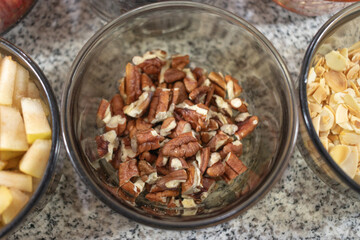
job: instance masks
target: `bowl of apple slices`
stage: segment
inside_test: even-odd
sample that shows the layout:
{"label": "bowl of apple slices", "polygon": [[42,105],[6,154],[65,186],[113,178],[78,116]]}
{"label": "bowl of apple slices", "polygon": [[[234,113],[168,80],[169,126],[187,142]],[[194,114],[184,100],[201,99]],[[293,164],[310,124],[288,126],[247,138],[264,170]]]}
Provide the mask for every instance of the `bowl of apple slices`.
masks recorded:
{"label": "bowl of apple slices", "polygon": [[54,94],[46,78],[34,61],[21,50],[7,41],[0,38],[0,238],[7,235],[17,227],[25,219],[38,211],[47,203],[53,192],[60,176],[60,168],[58,157],[60,142],[59,112]]}

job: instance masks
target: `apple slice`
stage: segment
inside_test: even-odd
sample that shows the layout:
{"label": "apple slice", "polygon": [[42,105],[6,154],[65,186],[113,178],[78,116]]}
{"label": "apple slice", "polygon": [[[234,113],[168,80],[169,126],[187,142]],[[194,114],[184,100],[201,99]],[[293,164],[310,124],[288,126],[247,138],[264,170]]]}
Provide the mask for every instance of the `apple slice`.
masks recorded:
{"label": "apple slice", "polygon": [[[2,170],[6,167],[7,163],[8,162],[2,161],[0,159],[0,170]],[[1,198],[0,197],[0,199],[1,199]]]}
{"label": "apple slice", "polygon": [[38,89],[36,85],[33,81],[30,80],[28,83],[27,96],[27,97],[32,98],[40,98],[40,94]]}
{"label": "apple slice", "polygon": [[17,66],[16,73],[15,83],[14,87],[13,100],[13,106],[20,110],[21,110],[21,98],[23,97],[27,97],[28,87],[29,77],[29,73],[25,68],[18,64]]}
{"label": "apple slice", "polygon": [[22,152],[27,150],[28,146],[25,129],[24,125],[23,120],[18,110],[14,108],[4,106],[0,106],[0,151],[20,151]]}
{"label": "apple slice", "polygon": [[20,156],[25,153],[21,151],[0,151],[0,161],[7,161]]}
{"label": "apple slice", "polygon": [[47,139],[51,138],[51,129],[48,121],[43,107],[40,100],[41,99],[22,98],[21,102],[27,138],[29,144],[33,143],[37,139]]}
{"label": "apple slice", "polygon": [[17,64],[10,56],[6,56],[8,57],[4,57],[1,61],[0,74],[0,105],[5,105],[10,106],[12,105],[15,80]]}
{"label": "apple slice", "polygon": [[2,214],[10,205],[13,199],[12,195],[10,191],[7,187],[3,186],[0,186],[0,200],[1,198],[0,205],[0,214]]}
{"label": "apple slice", "polygon": [[32,177],[28,175],[20,173],[10,171],[6,171],[2,170],[1,172],[0,170],[0,185],[1,185],[18,189],[24,191],[28,192],[32,192]]}
{"label": "apple slice", "polygon": [[21,160],[19,164],[19,168],[22,172],[30,175],[37,178],[41,178],[42,177],[46,167],[50,155],[51,147],[51,140],[38,139],[34,141],[34,142],[29,149],[25,154]]}
{"label": "apple slice", "polygon": [[5,170],[18,170],[18,165],[21,159],[22,158],[18,157],[7,161],[5,162],[7,163],[4,169]]}
{"label": "apple slice", "polygon": [[11,188],[9,189],[12,196],[12,201],[11,203],[2,214],[2,222],[5,224],[7,224],[11,222],[24,206],[25,206],[29,199],[29,196],[22,192],[16,189]]}

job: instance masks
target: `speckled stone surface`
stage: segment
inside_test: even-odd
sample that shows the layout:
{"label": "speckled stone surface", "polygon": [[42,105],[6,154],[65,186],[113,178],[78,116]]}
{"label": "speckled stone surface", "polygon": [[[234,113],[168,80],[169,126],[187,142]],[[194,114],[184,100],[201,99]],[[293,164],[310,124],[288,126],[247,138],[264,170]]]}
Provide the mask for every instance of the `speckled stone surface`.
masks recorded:
{"label": "speckled stone surface", "polygon": [[[64,175],[54,196],[41,213],[20,227],[9,239],[236,239],[267,239],[302,238],[329,239],[360,238],[360,203],[343,197],[330,189],[316,177],[308,167],[296,149],[288,167],[281,179],[263,199],[242,215],[230,221],[217,226],[199,230],[185,231],[169,231],[151,228],[134,222],[116,213],[106,206],[91,193],[77,175],[63,150],[61,156],[64,160]],[[27,52],[40,66],[51,83],[60,103],[63,85],[75,56],[84,44],[104,23],[91,9],[87,0],[39,0],[32,12],[19,24],[3,36]],[[283,9],[270,0],[210,0],[205,2],[224,8],[244,18],[260,30],[274,45],[284,59],[294,80],[297,78],[302,58],[309,42],[318,29],[330,16],[311,18],[299,16]]]}

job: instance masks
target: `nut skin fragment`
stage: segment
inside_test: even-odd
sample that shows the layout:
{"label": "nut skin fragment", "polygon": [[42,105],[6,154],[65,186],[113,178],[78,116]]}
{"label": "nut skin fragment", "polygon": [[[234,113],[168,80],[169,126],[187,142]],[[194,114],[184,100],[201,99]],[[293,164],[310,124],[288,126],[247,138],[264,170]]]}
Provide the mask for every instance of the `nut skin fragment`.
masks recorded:
{"label": "nut skin fragment", "polygon": [[159,74],[163,65],[163,63],[160,59],[156,57],[157,58],[149,59],[145,60],[144,62],[138,65],[137,66],[143,70],[146,74],[151,75]]}
{"label": "nut skin fragment", "polygon": [[140,96],[138,100],[133,102],[129,105],[126,105],[123,110],[124,110],[124,113],[129,116],[134,118],[141,117],[147,110],[150,104],[152,96],[153,96],[153,92],[143,92]]}
{"label": "nut skin fragment", "polygon": [[200,148],[201,147],[197,140],[190,131],[189,133],[186,133],[182,134],[166,143],[162,149],[162,154],[165,156],[175,157],[179,158],[184,157],[190,157],[195,155]]}
{"label": "nut skin fragment", "polygon": [[205,72],[204,69],[197,67],[193,69],[192,72],[194,76],[195,76],[198,81],[199,81],[200,78],[204,76]]}
{"label": "nut skin fragment", "polygon": [[211,152],[215,152],[216,151],[223,146],[231,141],[232,141],[230,137],[226,134],[221,131],[219,131],[209,142],[207,145],[207,147],[209,147]]}
{"label": "nut skin fragment", "polygon": [[179,121],[178,122],[176,127],[170,135],[168,135],[168,137],[173,138],[175,138],[180,135],[184,133],[191,132],[191,127],[190,123],[186,122],[188,121],[181,120]]}
{"label": "nut skin fragment", "polygon": [[208,76],[209,80],[216,84],[223,89],[226,89],[226,83],[222,76],[219,74],[215,72],[210,72]]}
{"label": "nut skin fragment", "polygon": [[187,178],[186,182],[185,182],[181,184],[182,188],[182,193],[183,195],[187,195],[196,193],[200,191],[202,187],[201,183],[202,177],[202,173],[201,175],[199,168],[195,165],[197,164],[191,164],[187,172],[188,175]]}
{"label": "nut skin fragment", "polygon": [[238,84],[239,81],[231,76],[229,75],[225,75],[225,80],[227,84],[230,80],[233,84],[234,97],[238,97],[242,92],[243,91],[242,87]]}
{"label": "nut skin fragment", "polygon": [[108,152],[108,150],[109,142],[104,140],[103,136],[99,135],[101,136],[97,136],[96,135],[95,140],[97,144],[97,152],[99,156],[100,157],[101,157],[105,156]]}
{"label": "nut skin fragment", "polygon": [[230,105],[233,109],[238,111],[242,113],[244,112],[248,112],[248,110],[246,104],[239,98],[234,98],[229,101]]}
{"label": "nut skin fragment", "polygon": [[125,115],[122,113],[121,115],[117,115],[112,117],[108,123],[106,124],[105,128],[105,132],[107,132],[113,130],[117,133],[118,136],[121,136],[125,130],[126,128],[126,120],[127,122]]}
{"label": "nut skin fragment", "polygon": [[118,199],[126,201],[133,203],[135,202],[135,198],[131,196],[130,196],[126,193],[119,187],[113,187],[105,183],[102,186],[113,195]]}
{"label": "nut skin fragment", "polygon": [[174,68],[169,68],[171,69],[167,69],[164,74],[164,79],[166,83],[172,83],[177,81],[182,80],[186,77],[186,73],[178,69]]}
{"label": "nut skin fragment", "polygon": [[143,130],[136,133],[136,139],[138,146],[138,153],[141,153],[160,148],[160,142],[164,140],[164,137],[158,135],[154,129],[146,129],[148,130]]}
{"label": "nut skin fragment", "polygon": [[141,76],[140,72],[137,67],[136,67],[130,63],[129,62],[126,66],[126,67],[125,88],[127,97],[127,101],[126,103],[127,105],[135,101],[141,94]]}
{"label": "nut skin fragment", "polygon": [[204,144],[208,144],[209,141],[216,135],[216,131],[210,131],[208,132],[201,132],[200,134],[202,143]]}
{"label": "nut skin fragment", "polygon": [[214,85],[214,94],[215,94],[223,98],[227,97],[226,96],[226,94],[225,90],[218,86],[219,85],[214,84],[213,87]]}
{"label": "nut skin fragment", "polygon": [[193,79],[189,78],[186,77],[183,81],[185,86],[186,91],[189,93],[193,91],[197,86],[197,81]]}
{"label": "nut skin fragment", "polygon": [[[189,94],[189,99],[192,100],[197,104],[198,103],[204,103],[207,106],[209,106],[211,100],[214,92],[214,88],[212,85],[211,87],[205,86],[201,86],[196,88]],[[202,97],[204,97],[206,96],[206,98],[204,98],[203,102],[201,100]]]}
{"label": "nut skin fragment", "polygon": [[162,136],[166,136],[170,134],[172,130],[176,128],[177,124],[175,119],[174,117],[170,117],[165,120],[161,126],[160,131],[160,135]]}
{"label": "nut skin fragment", "polygon": [[137,161],[136,159],[132,159],[125,162],[121,163],[120,162],[119,170],[119,174],[118,172],[119,178],[119,185],[120,187],[130,180],[133,177],[139,176],[139,173],[137,165]]}
{"label": "nut skin fragment", "polygon": [[259,122],[259,120],[257,116],[251,116],[244,121],[237,124],[238,128],[238,130],[235,134],[236,137],[240,140],[244,138],[248,135],[255,129]]}
{"label": "nut skin fragment", "polygon": [[135,184],[129,181],[129,182],[124,183],[121,187],[122,190],[132,198],[134,198],[134,199],[138,197],[138,196],[141,192],[141,191],[137,186],[136,188]]}
{"label": "nut skin fragment", "polygon": [[144,197],[149,200],[149,201],[162,203],[166,203],[167,201],[167,197],[175,197],[179,195],[179,191],[177,190],[165,190],[161,192],[149,193]]}
{"label": "nut skin fragment", "polygon": [[189,168],[189,167],[185,159],[183,158],[170,158],[169,165],[171,171],[177,171],[175,170],[185,169]]}
{"label": "nut skin fragment", "polygon": [[166,185],[167,182],[174,181],[185,182],[187,179],[187,175],[186,171],[182,169],[183,170],[179,170],[171,172],[165,176],[161,178],[157,181],[155,186],[152,188],[150,192],[156,192],[163,191],[167,189],[169,189]]}
{"label": "nut skin fragment", "polygon": [[[199,103],[195,107],[190,109],[188,108],[176,108],[175,111],[177,114],[181,115],[184,120],[190,123],[193,129],[198,132],[207,129],[209,122],[207,118],[208,107],[203,104]],[[195,109],[197,110],[192,110]],[[200,113],[198,112],[201,111]]]}
{"label": "nut skin fragment", "polygon": [[185,68],[190,62],[189,55],[185,55],[183,56],[176,56],[172,57],[171,65],[173,69],[174,68],[181,70]]}
{"label": "nut skin fragment", "polygon": [[229,166],[230,165],[225,164],[225,171],[223,177],[224,180],[228,183],[229,183],[239,175]]}
{"label": "nut skin fragment", "polygon": [[247,168],[243,163],[234,153],[230,152],[227,156],[224,161],[225,161],[227,165],[231,167],[238,175],[246,171],[247,169]]}
{"label": "nut skin fragment", "polygon": [[111,99],[110,103],[112,115],[121,115],[125,114],[123,112],[124,102],[120,94],[115,94],[113,98]]}
{"label": "nut skin fragment", "polygon": [[[151,106],[148,117],[150,122],[154,124],[155,123],[165,120],[168,116],[169,115],[167,112],[169,108],[170,98],[171,91],[168,89],[161,89],[159,92],[157,104],[158,105],[154,106],[151,103]],[[155,115],[153,112],[152,107],[156,108]]]}
{"label": "nut skin fragment", "polygon": [[144,160],[140,160],[138,163],[138,169],[140,173],[140,176],[148,175],[154,172],[156,172],[156,169],[149,164],[150,163]]}
{"label": "nut skin fragment", "polygon": [[178,81],[174,83],[173,88],[176,89],[176,88],[179,89],[178,97],[176,97],[176,101],[174,101],[175,105],[177,105],[177,104],[182,102],[188,98],[188,94],[185,87],[184,83],[180,81]]}
{"label": "nut skin fragment", "polygon": [[237,156],[241,156],[242,155],[243,147],[242,143],[238,140],[233,142],[232,142],[225,145],[221,151],[219,152],[221,156],[221,158],[225,158],[228,154],[229,153],[231,152]]}
{"label": "nut skin fragment", "polygon": [[141,76],[141,87],[142,91],[155,91],[155,86],[153,82],[149,76],[147,74],[143,73]]}
{"label": "nut skin fragment", "polygon": [[103,99],[102,99],[99,105],[96,118],[97,126],[100,128],[105,126],[107,122],[109,122],[111,118],[110,104],[107,100]]}
{"label": "nut skin fragment", "polygon": [[154,163],[156,161],[157,157],[156,155],[152,154],[149,152],[144,152],[139,155],[139,160],[144,160],[150,163]]}
{"label": "nut skin fragment", "polygon": [[211,148],[207,147],[200,150],[201,163],[200,161],[199,166],[199,168],[202,176],[203,173],[204,174],[205,171],[208,165],[210,158],[210,149]]}
{"label": "nut skin fragment", "polygon": [[210,166],[212,167],[207,168],[206,173],[208,176],[214,178],[222,176],[225,172],[225,166],[226,164],[221,161],[220,161]]}

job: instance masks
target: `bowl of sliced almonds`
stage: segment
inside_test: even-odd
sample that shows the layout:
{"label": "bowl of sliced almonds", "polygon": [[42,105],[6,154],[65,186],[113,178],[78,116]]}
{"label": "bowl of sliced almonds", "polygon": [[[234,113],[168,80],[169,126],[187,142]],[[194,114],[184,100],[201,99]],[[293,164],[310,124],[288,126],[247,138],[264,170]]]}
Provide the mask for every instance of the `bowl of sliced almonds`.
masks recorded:
{"label": "bowl of sliced almonds", "polygon": [[356,3],[335,15],[321,28],[312,41],[305,55],[299,79],[299,92],[301,108],[300,134],[298,145],[301,152],[308,164],[322,180],[334,189],[348,196],[360,198],[360,98],[360,30],[359,26],[360,20],[360,4]]}
{"label": "bowl of sliced almonds", "polygon": [[239,17],[218,8],[193,2],[175,1],[148,5],[128,12],[106,25],[88,41],[74,61],[62,98],[62,121],[65,144],[72,163],[82,179],[99,198],[114,210],[136,221],[156,227],[175,229],[191,229],[215,224],[229,219],[243,212],[258,201],[281,176],[294,145],[297,127],[297,113],[292,84],[286,68],[278,53],[260,32]]}
{"label": "bowl of sliced almonds", "polygon": [[0,38],[0,238],[4,237],[17,228],[23,220],[30,218],[45,206],[52,194],[56,186],[60,176],[59,162],[57,158],[60,145],[60,133],[59,114],[55,97],[47,80],[37,65],[22,51],[7,41]]}

